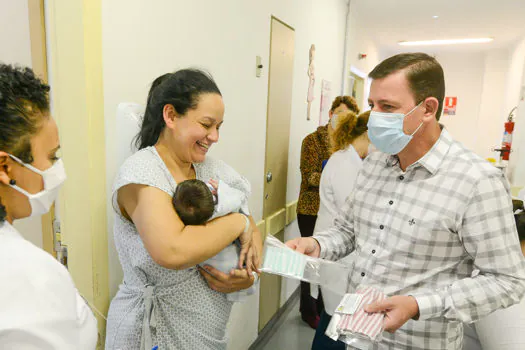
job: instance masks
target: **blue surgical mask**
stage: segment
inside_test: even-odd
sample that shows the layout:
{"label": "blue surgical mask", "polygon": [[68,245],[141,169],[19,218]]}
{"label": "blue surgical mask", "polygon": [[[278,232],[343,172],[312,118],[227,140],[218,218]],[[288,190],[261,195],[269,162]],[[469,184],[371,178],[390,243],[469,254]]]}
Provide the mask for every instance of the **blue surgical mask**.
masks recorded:
{"label": "blue surgical mask", "polygon": [[379,151],[392,155],[400,153],[408,144],[423,124],[422,122],[413,133],[409,135],[405,134],[403,130],[403,122],[405,117],[409,115],[424,102],[421,102],[406,114],[400,113],[385,113],[373,111],[371,112],[368,123],[368,135],[370,140]]}

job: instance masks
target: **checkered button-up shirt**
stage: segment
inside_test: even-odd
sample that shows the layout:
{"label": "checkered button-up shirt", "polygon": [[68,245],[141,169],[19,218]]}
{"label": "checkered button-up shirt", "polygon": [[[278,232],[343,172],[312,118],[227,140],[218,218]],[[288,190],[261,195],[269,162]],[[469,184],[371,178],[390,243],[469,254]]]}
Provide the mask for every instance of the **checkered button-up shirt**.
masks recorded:
{"label": "checkered button-up shirt", "polygon": [[519,301],[525,292],[525,260],[521,252],[513,216],[508,182],[500,171],[452,139],[449,133],[443,128],[440,138],[426,155],[403,172],[396,157],[376,152],[367,158],[357,179],[355,188],[329,230],[314,234],[320,245],[322,259],[337,260],[352,252],[356,255],[354,268],[350,276],[350,292],[362,285],[379,287],[388,295],[413,295],[418,302],[420,314],[419,321],[410,320],[394,334],[384,333],[384,340],[375,347],[381,349],[461,349],[463,331],[462,322],[471,323],[499,308],[507,307]]}

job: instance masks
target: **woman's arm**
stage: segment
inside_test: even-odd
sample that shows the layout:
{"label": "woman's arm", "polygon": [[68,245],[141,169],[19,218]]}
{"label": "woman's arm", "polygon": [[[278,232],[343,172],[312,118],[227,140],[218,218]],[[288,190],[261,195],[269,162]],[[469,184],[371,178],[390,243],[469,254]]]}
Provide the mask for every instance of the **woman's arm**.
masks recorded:
{"label": "woman's arm", "polygon": [[167,194],[159,189],[150,186],[131,184],[123,187],[118,191],[118,202],[122,213],[134,223],[144,243],[146,249],[157,264],[170,269],[184,269],[202,262],[215,255],[243,233],[246,226],[246,221],[242,214],[231,214],[209,222],[205,225],[199,226],[185,226],[176,213],[172,205],[172,198]]}

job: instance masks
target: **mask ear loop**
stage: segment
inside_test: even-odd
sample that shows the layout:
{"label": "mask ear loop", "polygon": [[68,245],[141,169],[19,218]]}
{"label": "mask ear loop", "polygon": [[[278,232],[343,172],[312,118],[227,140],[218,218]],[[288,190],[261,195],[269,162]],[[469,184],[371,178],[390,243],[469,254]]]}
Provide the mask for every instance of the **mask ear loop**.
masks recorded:
{"label": "mask ear loop", "polygon": [[[422,105],[422,103],[426,100],[423,100],[410,111],[406,114],[405,113],[405,117],[409,115],[414,111],[420,106]],[[417,128],[410,136],[413,137],[422,126],[423,124],[423,122],[421,122],[419,126]]]}
{"label": "mask ear loop", "polygon": [[40,175],[43,175],[43,171],[40,170],[36,168],[30,164],[24,162],[16,156],[9,154],[9,157],[22,166],[27,168],[32,171]]}

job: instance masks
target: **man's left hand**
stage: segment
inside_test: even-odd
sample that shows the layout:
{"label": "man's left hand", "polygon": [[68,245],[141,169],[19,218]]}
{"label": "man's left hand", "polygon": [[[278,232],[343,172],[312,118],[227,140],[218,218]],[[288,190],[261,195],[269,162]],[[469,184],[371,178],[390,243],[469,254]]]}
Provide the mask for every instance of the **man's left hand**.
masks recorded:
{"label": "man's left hand", "polygon": [[402,326],[410,319],[419,317],[419,308],[416,299],[412,296],[393,296],[382,301],[373,303],[369,305],[365,306],[365,311],[370,313],[385,312],[385,319],[384,330],[393,333]]}

